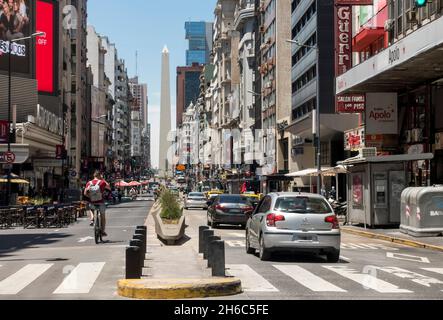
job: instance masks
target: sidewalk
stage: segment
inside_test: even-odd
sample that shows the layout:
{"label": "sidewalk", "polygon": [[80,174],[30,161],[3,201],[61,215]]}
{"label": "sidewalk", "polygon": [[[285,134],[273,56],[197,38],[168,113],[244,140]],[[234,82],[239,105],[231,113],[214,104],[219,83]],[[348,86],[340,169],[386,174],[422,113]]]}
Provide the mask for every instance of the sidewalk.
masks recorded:
{"label": "sidewalk", "polygon": [[443,252],[443,237],[413,237],[407,234],[402,233],[399,229],[374,229],[366,228],[362,227],[364,226],[349,225],[343,226],[341,228],[343,232],[357,235],[391,242],[401,244],[408,246],[440,251]]}

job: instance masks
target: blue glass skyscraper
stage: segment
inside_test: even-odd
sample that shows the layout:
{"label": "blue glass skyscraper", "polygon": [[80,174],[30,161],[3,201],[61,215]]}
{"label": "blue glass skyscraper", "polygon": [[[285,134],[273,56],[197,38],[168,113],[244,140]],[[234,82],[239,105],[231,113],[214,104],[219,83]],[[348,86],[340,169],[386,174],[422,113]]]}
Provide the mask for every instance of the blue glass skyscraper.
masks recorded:
{"label": "blue glass skyscraper", "polygon": [[191,21],[185,23],[186,38],[189,42],[189,48],[186,52],[186,62],[187,66],[191,66],[194,62],[202,65],[209,63],[210,52],[212,51],[212,38],[213,30],[212,32],[213,24],[211,23],[202,21],[196,22]]}

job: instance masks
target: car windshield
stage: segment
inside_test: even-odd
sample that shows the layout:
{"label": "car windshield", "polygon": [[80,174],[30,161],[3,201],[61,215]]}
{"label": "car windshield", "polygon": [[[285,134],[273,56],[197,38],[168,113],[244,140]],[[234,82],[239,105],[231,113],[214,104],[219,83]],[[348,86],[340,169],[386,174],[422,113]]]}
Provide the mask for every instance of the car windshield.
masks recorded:
{"label": "car windshield", "polygon": [[205,197],[203,193],[190,193],[189,196],[189,198],[203,198]]}
{"label": "car windshield", "polygon": [[285,197],[277,199],[275,206],[275,210],[282,212],[293,213],[313,213],[324,214],[333,213],[330,207],[325,200],[319,198],[301,197]]}
{"label": "car windshield", "polygon": [[220,203],[229,203],[242,204],[251,205],[251,203],[247,197],[241,196],[222,196],[224,197],[220,197]]}

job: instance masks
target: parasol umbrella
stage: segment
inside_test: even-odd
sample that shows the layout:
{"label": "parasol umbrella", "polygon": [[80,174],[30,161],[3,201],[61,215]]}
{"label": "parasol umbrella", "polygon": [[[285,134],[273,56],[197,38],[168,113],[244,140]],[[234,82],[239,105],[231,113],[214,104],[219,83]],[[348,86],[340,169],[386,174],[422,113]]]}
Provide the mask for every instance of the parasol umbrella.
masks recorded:
{"label": "parasol umbrella", "polygon": [[[31,184],[26,180],[21,178],[17,175],[13,173],[11,173],[11,183],[14,184]],[[8,181],[8,176],[6,175],[0,177],[0,183],[7,183]]]}
{"label": "parasol umbrella", "polygon": [[123,181],[120,181],[116,183],[115,184],[116,187],[126,187],[130,185],[126,182],[122,180]]}
{"label": "parasol umbrella", "polygon": [[127,185],[131,187],[136,187],[141,185],[141,183],[134,181],[131,182]]}

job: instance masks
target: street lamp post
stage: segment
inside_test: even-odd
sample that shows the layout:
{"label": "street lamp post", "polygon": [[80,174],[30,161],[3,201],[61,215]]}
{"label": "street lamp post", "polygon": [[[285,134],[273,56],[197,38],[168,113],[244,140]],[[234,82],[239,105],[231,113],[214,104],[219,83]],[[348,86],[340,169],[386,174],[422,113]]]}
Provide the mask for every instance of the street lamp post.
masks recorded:
{"label": "street lamp post", "polygon": [[298,40],[286,40],[287,42],[295,44],[299,46],[308,48],[316,50],[316,73],[317,81],[316,79],[317,88],[316,107],[313,111],[313,130],[314,140],[316,151],[317,167],[318,173],[317,182],[318,194],[321,194],[322,185],[321,164],[321,156],[320,123],[320,83],[319,60],[319,55],[320,51],[318,45],[318,35],[317,38],[317,46],[312,46],[300,44]]}
{"label": "street lamp post", "polygon": [[[12,69],[11,65],[12,49],[12,43],[16,42],[31,39],[39,36],[43,36],[47,35],[43,32],[36,32],[30,36],[16,39],[10,39],[8,46],[8,153],[12,152],[11,151],[11,119],[12,97]],[[7,194],[6,201],[11,202],[10,198],[11,194],[11,178],[12,164],[9,164],[8,169]]]}

